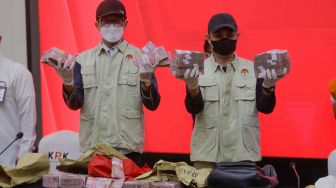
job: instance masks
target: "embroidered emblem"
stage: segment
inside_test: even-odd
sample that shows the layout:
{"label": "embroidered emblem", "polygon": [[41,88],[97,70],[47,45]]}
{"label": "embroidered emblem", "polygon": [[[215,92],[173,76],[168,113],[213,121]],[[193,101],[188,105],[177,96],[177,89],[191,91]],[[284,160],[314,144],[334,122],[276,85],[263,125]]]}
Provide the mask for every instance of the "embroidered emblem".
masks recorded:
{"label": "embroidered emblem", "polygon": [[133,58],[134,57],[130,54],[127,54],[129,55],[125,55],[127,56],[125,57],[127,61],[131,61]]}
{"label": "embroidered emblem", "polygon": [[241,71],[241,74],[245,75],[244,76],[248,75],[248,70],[245,68],[244,67]]}

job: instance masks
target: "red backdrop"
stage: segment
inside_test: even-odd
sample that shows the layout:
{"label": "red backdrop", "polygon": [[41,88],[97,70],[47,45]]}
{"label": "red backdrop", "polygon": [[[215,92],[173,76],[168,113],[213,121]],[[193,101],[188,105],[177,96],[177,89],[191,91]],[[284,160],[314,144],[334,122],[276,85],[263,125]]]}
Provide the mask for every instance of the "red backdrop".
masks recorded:
{"label": "red backdrop", "polygon": [[[239,24],[240,37],[238,41],[237,53],[241,56],[250,59],[256,54],[271,49],[289,49],[291,61],[291,73],[277,84],[277,103],[275,111],[270,115],[260,114],[261,126],[262,152],[263,156],[293,157],[326,158],[331,150],[336,148],[336,127],[331,108],[328,91],[328,82],[335,74],[336,67],[333,56],[336,51],[336,0],[300,0],[294,1],[286,0],[280,1],[258,0],[214,0],[210,1],[192,0],[175,1],[167,0],[123,0],[127,10],[129,23],[126,30],[125,38],[134,45],[141,47],[149,40],[158,45],[164,45],[167,50],[180,49],[185,49],[202,51],[208,21],[213,14],[221,12],[228,12],[233,14]],[[39,7],[41,46],[41,53],[51,47],[55,46],[74,54],[93,47],[99,43],[100,35],[94,25],[96,7],[102,0],[39,0]],[[145,152],[189,153],[189,148],[192,125],[192,119],[184,108],[185,87],[183,82],[175,79],[165,67],[156,70],[160,92],[162,97],[160,107],[154,112],[145,111],[146,130],[145,139]],[[43,136],[55,131],[66,129],[78,131],[79,125],[79,112],[70,111],[64,104],[61,93],[61,80],[51,68],[41,64]]]}

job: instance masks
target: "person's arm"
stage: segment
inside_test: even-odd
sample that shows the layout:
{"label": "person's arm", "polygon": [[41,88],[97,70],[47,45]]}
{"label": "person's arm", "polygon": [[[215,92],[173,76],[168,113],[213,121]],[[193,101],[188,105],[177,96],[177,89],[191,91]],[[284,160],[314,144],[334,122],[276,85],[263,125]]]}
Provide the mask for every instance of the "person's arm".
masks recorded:
{"label": "person's arm", "polygon": [[140,82],[141,86],[141,93],[142,101],[146,108],[152,111],[156,110],[158,107],[160,103],[160,95],[158,89],[158,84],[156,78],[154,74],[152,74],[152,78],[150,86],[146,86],[146,84],[142,82]]}
{"label": "person's arm", "polygon": [[20,126],[20,130],[23,134],[23,136],[20,140],[19,151],[17,155],[17,159],[23,156],[25,153],[30,152],[34,149],[34,144],[36,137],[35,127],[36,123],[36,111],[35,94],[33,81],[31,73],[25,68],[23,67],[21,68],[14,82],[15,94],[15,99],[17,104],[18,110],[18,114],[20,121],[19,120]]}
{"label": "person's arm", "polygon": [[196,88],[198,89],[188,89],[188,87],[185,88],[187,88],[186,91],[187,94],[185,100],[185,105],[188,112],[194,116],[202,111],[204,107],[204,101],[199,87]]}
{"label": "person's arm", "polygon": [[263,83],[264,79],[260,78],[257,79],[256,90],[256,101],[257,109],[258,111],[263,113],[268,114],[272,113],[275,107],[276,103],[275,91],[273,90],[276,88],[265,88],[263,87]]}
{"label": "person's arm", "polygon": [[82,107],[84,99],[83,79],[82,78],[81,71],[81,67],[79,63],[76,63],[73,70],[73,85],[71,85],[63,84],[63,98],[66,104],[70,109],[75,110],[76,110]]}

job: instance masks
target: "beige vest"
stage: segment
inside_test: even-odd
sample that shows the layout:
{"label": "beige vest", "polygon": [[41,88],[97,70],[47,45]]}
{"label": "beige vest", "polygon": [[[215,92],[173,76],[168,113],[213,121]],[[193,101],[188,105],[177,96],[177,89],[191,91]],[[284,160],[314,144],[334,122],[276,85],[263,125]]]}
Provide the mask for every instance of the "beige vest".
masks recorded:
{"label": "beige vest", "polygon": [[260,138],[259,121],[256,106],[256,79],[254,73],[253,63],[249,61],[236,56],[235,60],[227,68],[226,73],[217,67],[212,55],[205,62],[205,73],[199,77],[199,83],[204,103],[204,109],[196,116],[194,129],[192,134],[191,149],[191,161],[225,162],[250,161],[258,161],[261,159],[260,150]]}
{"label": "beige vest", "polygon": [[142,103],[140,89],[139,74],[138,67],[133,64],[132,60],[140,55],[140,50],[124,41],[113,50],[111,57],[103,50],[100,44],[95,48],[89,50],[82,53],[77,56],[77,60],[81,65],[81,72],[83,80],[84,96],[84,101],[80,115],[80,142],[81,150],[84,151],[94,146],[97,141],[105,143],[112,147],[119,148],[123,148],[131,151],[142,152],[144,140],[144,127]]}

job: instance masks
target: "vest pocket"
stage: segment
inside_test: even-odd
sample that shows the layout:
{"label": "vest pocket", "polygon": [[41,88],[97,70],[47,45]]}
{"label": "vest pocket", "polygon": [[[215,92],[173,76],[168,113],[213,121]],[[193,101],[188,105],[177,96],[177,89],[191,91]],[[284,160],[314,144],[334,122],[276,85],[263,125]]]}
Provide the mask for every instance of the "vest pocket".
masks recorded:
{"label": "vest pocket", "polygon": [[136,86],[138,84],[139,78],[138,70],[139,68],[137,66],[130,62],[126,63],[128,64],[128,75],[127,84],[132,86]]}
{"label": "vest pocket", "polygon": [[256,80],[253,78],[245,78],[241,76],[240,75],[235,82],[235,100],[238,101],[238,106],[239,104],[238,110],[244,114],[242,115],[257,115],[256,102]]}
{"label": "vest pocket", "polygon": [[253,115],[245,115],[243,118],[242,135],[243,139],[243,143],[246,150],[250,153],[253,158],[254,159],[260,157],[260,129],[258,117]]}
{"label": "vest pocket", "polygon": [[238,76],[235,81],[235,91],[236,89],[235,98],[237,100],[255,100],[256,94],[255,95],[256,89],[256,79],[253,77],[248,77]]}
{"label": "vest pocket", "polygon": [[94,125],[94,114],[88,113],[81,113],[80,116],[80,132],[79,130],[80,138],[80,143],[81,151],[85,151],[89,149],[94,143],[92,143],[93,137],[95,137],[93,129]]}
{"label": "vest pocket", "polygon": [[141,112],[137,110],[130,108],[124,107],[121,113],[121,115],[122,115],[130,119],[139,118],[141,117]]}
{"label": "vest pocket", "polygon": [[139,79],[138,78],[138,74],[136,73],[129,73],[128,75],[127,84],[131,86],[136,86],[138,83]]}
{"label": "vest pocket", "polygon": [[84,95],[84,102],[82,107],[81,110],[84,114],[88,114],[84,116],[94,116],[95,111],[96,101],[97,90],[98,84],[96,76],[96,69],[94,65],[89,65],[91,66],[82,66],[81,68],[81,72],[83,81]]}
{"label": "vest pocket", "polygon": [[217,83],[215,79],[207,78],[201,78],[203,79],[199,79],[199,86],[201,87],[201,91],[204,99],[206,101],[218,101],[219,99],[219,93]]}
{"label": "vest pocket", "polygon": [[197,117],[192,137],[191,144],[191,151],[193,156],[198,159],[195,160],[203,160],[207,159],[214,160],[213,163],[214,162],[216,157],[217,157],[218,147],[218,127],[219,119],[218,117],[210,116],[205,116],[201,115],[203,116],[197,116]]}
{"label": "vest pocket", "polygon": [[216,82],[214,78],[213,79],[209,78],[201,78],[203,79],[199,79],[199,84],[204,101],[204,108],[202,112],[203,114],[207,114],[211,115],[218,114],[218,110],[219,94],[219,90]]}
{"label": "vest pocket", "polygon": [[94,65],[90,66],[82,66],[81,68],[81,72],[83,80],[83,87],[84,89],[88,88],[97,87],[98,83],[97,84],[96,73],[96,69]]}
{"label": "vest pocket", "polygon": [[125,62],[122,67],[120,73],[118,80],[118,84],[121,85],[125,85],[132,86],[135,88],[136,85],[137,87],[139,80],[138,67],[132,63],[130,62]]}
{"label": "vest pocket", "polygon": [[[141,103],[140,84],[138,84],[139,81],[137,73],[126,73],[126,80],[122,81],[122,79],[119,79],[119,87],[118,87],[120,95],[120,101],[124,106],[133,108],[137,108],[141,106]],[[125,115],[129,114],[129,112],[123,112],[126,113]]]}
{"label": "vest pocket", "polygon": [[138,110],[128,107],[123,107],[121,111],[120,121],[120,125],[119,127],[121,135],[121,136],[124,141],[128,146],[130,150],[137,151],[137,148],[142,147],[143,143],[144,130],[143,125],[143,121],[141,117],[141,112]]}

